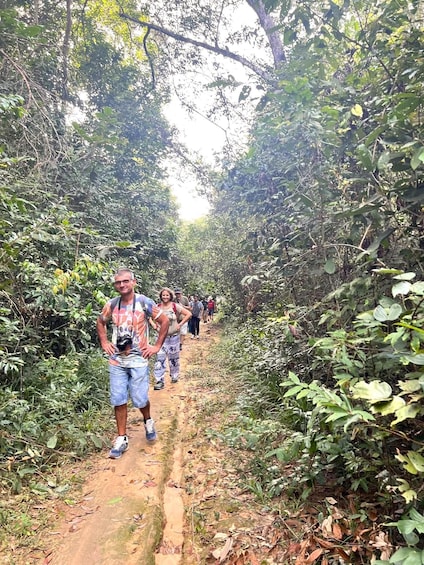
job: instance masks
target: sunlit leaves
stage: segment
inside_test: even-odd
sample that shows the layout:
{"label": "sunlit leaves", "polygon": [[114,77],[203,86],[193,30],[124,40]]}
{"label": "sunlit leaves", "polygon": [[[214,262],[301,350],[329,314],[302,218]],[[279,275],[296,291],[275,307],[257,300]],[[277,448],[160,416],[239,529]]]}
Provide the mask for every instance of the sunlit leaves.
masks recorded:
{"label": "sunlit leaves", "polygon": [[48,448],[53,449],[56,447],[58,439],[57,435],[53,435],[48,439],[47,444],[46,444]]}
{"label": "sunlit leaves", "polygon": [[12,94],[8,95],[0,94],[0,115],[5,114],[9,112],[13,114],[20,119],[24,114],[24,98],[21,96]]}
{"label": "sunlit leaves", "polygon": [[399,423],[404,421],[408,419],[413,419],[417,417],[421,413],[421,409],[419,403],[413,403],[406,406],[403,406],[396,410],[395,415],[396,413],[396,418],[391,422],[391,426],[394,427]]}
{"label": "sunlit leaves", "polygon": [[362,105],[356,104],[352,107],[351,111],[352,115],[356,117],[362,117],[363,115],[363,110],[361,106]]}
{"label": "sunlit leaves", "polygon": [[424,365],[424,353],[416,353],[418,354],[404,355],[402,356],[402,360],[407,364],[409,363],[422,366]]}
{"label": "sunlit leaves", "polygon": [[390,400],[382,401],[378,401],[373,407],[374,411],[379,413],[384,416],[387,416],[391,414],[398,413],[398,411],[406,406],[405,400],[398,396],[393,396]]}
{"label": "sunlit leaves", "polygon": [[365,144],[358,145],[357,152],[358,158],[360,162],[366,171],[373,171],[375,167],[374,160],[371,152]]}
{"label": "sunlit leaves", "polygon": [[411,167],[414,171],[415,170],[423,164],[424,160],[424,147],[421,147],[417,150],[416,150],[411,159]]}
{"label": "sunlit leaves", "polygon": [[[123,20],[118,16],[123,10],[130,14],[134,13],[139,8],[137,4],[131,0],[125,0],[117,2],[116,0],[95,0],[86,5],[86,15],[92,19],[107,30],[112,42],[117,45],[123,42],[128,50],[128,56],[136,44],[133,40],[139,36],[143,36],[144,32],[139,30],[133,31],[125,20]],[[140,50],[133,50],[138,58],[145,59],[145,54]]]}
{"label": "sunlit leaves", "polygon": [[398,319],[402,312],[402,307],[398,304],[394,303],[389,308],[385,308],[381,305],[378,305],[374,310],[373,314],[375,319],[381,322],[392,321]]}
{"label": "sunlit leaves", "polygon": [[325,272],[329,274],[334,274],[336,270],[336,265],[333,259],[328,259],[325,264],[324,267]]}
{"label": "sunlit leaves", "polygon": [[[417,499],[417,492],[411,488],[409,483],[406,480],[398,478],[397,480],[398,482],[398,489],[401,493],[406,502],[409,503]],[[391,524],[389,525],[393,525],[395,524]]]}
{"label": "sunlit leaves", "polygon": [[405,272],[403,273],[395,274],[393,278],[396,280],[409,281],[414,279],[415,277],[416,279],[416,273],[412,272]]}
{"label": "sunlit leaves", "polygon": [[403,455],[399,453],[395,455],[396,459],[400,461],[408,472],[415,475],[419,473],[424,473],[424,457],[419,453],[414,451],[410,451],[406,453],[408,454]]}
{"label": "sunlit leaves", "polygon": [[353,397],[356,398],[360,398],[368,400],[371,404],[388,400],[391,396],[392,392],[392,388],[388,383],[377,381],[373,381],[369,383],[362,381],[352,387]]}

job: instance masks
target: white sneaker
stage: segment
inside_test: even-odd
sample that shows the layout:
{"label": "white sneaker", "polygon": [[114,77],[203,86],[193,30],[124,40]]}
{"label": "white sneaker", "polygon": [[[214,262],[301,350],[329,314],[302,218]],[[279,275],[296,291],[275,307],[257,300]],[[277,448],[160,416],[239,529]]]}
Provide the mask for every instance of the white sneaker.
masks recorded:
{"label": "white sneaker", "polygon": [[156,440],[157,435],[156,432],[153,419],[151,418],[145,421],[146,438],[148,441],[152,441]]}
{"label": "white sneaker", "polygon": [[122,453],[124,453],[128,448],[128,439],[126,435],[124,436],[118,436],[115,441],[113,446],[109,453],[109,458],[116,459],[121,457]]}
{"label": "white sneaker", "polygon": [[200,339],[200,336],[198,335],[195,337],[198,339]]}
{"label": "white sneaker", "polygon": [[194,335],[192,333],[191,335],[191,339],[194,339]]}

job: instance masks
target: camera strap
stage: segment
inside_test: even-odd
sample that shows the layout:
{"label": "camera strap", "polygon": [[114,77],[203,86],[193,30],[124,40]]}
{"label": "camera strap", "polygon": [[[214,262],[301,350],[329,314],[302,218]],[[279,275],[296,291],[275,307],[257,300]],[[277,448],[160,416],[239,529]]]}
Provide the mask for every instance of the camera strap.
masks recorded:
{"label": "camera strap", "polygon": [[[134,294],[133,302],[132,315],[131,321],[132,331],[134,331],[134,316],[136,304],[136,295]],[[118,306],[118,322],[117,326],[120,327],[120,317],[121,301],[121,297],[119,297]]]}

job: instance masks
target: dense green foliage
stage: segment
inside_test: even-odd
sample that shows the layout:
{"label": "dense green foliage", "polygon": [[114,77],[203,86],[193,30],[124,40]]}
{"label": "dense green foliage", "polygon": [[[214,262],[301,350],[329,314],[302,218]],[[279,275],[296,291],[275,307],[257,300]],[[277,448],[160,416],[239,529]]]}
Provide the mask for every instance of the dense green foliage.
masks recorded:
{"label": "dense green foliage", "polygon": [[[192,3],[156,4],[141,14],[133,1],[120,2],[73,2],[71,12],[61,3],[6,2],[0,11],[0,195],[0,367],[3,383],[1,415],[6,431],[0,437],[0,455],[7,462],[2,483],[17,493],[35,470],[42,474],[61,451],[82,456],[90,446],[101,447],[102,411],[106,397],[101,358],[93,353],[95,315],[109,294],[111,269],[123,262],[134,268],[145,292],[154,292],[160,284],[181,285],[186,293],[217,294],[223,297],[221,314],[232,322],[228,368],[240,374],[249,393],[239,401],[244,416],[226,438],[236,446],[241,434],[254,453],[251,469],[257,472],[260,496],[279,496],[283,490],[307,498],[329,483],[339,497],[369,496],[379,508],[378,527],[398,531],[391,563],[422,565],[423,520],[424,276],[422,263],[424,223],[423,66],[423,6],[419,0],[298,2],[248,0],[262,24],[274,22],[262,39],[272,44],[273,68],[258,57],[249,68],[255,76],[242,86],[216,63],[217,109],[231,114],[226,88],[244,105],[259,92],[247,149],[211,178],[213,211],[209,219],[180,228],[161,162],[175,143],[161,111],[169,96],[162,70],[198,70],[204,60],[190,41],[183,51],[163,38],[153,40],[139,23],[164,12],[164,26],[178,20],[179,32],[201,31],[212,52],[218,53],[220,25],[225,29],[224,7],[201,10]],[[235,45],[260,35],[259,28],[225,35]],[[359,504],[354,519],[367,520]],[[386,562],[384,551],[371,554]]]}
{"label": "dense green foliage", "polygon": [[423,431],[424,391],[423,209],[422,38],[422,7],[419,2],[346,3],[342,5],[301,3],[287,16],[283,4],[281,26],[290,55],[288,63],[280,67],[277,87],[268,90],[259,103],[248,150],[222,179],[214,206],[215,245],[221,259],[213,265],[218,286],[227,298],[230,312],[237,315],[237,335],[230,353],[233,369],[239,371],[250,394],[241,402],[246,415],[265,420],[262,433],[270,417],[281,424],[281,445],[270,433],[266,469],[258,465],[258,480],[271,496],[288,490],[306,498],[322,485],[331,484],[343,497],[352,492],[369,493],[381,509],[381,521],[393,522],[404,512],[411,529],[398,522],[398,531],[405,537],[396,541],[412,548],[394,555],[392,563],[421,563],[424,455]]}
{"label": "dense green foliage", "polygon": [[134,268],[143,291],[152,292],[161,282],[177,228],[176,208],[167,186],[161,160],[171,145],[171,134],[160,110],[166,98],[166,92],[152,92],[148,62],[121,31],[117,7],[112,11],[103,2],[73,2],[70,13],[62,3],[42,2],[7,2],[0,11],[1,44],[0,81],[0,273],[0,371],[2,378],[1,418],[4,430],[0,437],[0,456],[7,465],[2,465],[2,483],[16,492],[33,480],[32,473],[45,473],[61,454],[80,456],[88,449],[103,447],[107,390],[105,361],[98,357],[94,323],[98,312],[112,291],[111,274],[116,266],[124,264]]}

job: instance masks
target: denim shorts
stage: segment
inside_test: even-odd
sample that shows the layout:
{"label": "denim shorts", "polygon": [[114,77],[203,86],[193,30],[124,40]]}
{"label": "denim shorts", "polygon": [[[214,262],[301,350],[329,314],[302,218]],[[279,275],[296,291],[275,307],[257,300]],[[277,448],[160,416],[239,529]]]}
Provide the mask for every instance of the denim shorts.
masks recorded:
{"label": "denim shorts", "polygon": [[109,365],[110,373],[110,400],[112,406],[120,406],[128,403],[128,397],[131,398],[133,406],[137,408],[144,408],[148,403],[149,381],[149,367],[147,364],[144,366],[131,368],[113,365]]}

